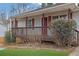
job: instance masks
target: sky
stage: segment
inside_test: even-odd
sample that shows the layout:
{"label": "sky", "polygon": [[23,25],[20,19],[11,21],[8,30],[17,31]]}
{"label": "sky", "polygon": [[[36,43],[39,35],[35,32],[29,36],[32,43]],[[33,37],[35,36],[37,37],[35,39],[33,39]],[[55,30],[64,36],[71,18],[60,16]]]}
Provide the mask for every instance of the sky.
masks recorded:
{"label": "sky", "polygon": [[[5,10],[6,11],[10,10],[11,4],[6,4],[0,3],[0,11]],[[6,28],[2,25],[0,23],[0,37],[4,36],[5,34]]]}
{"label": "sky", "polygon": [[[14,3],[0,3],[0,11],[4,11],[3,10],[7,12],[5,13],[9,13],[9,11],[10,11],[13,4]],[[33,4],[34,3],[29,3],[28,6],[29,11],[30,10],[35,9],[40,7],[40,4],[37,3]],[[4,26],[0,24],[0,37],[5,35],[5,31],[7,30],[5,26],[4,28]]]}
{"label": "sky", "polygon": [[12,4],[10,3],[0,3],[0,10],[5,9],[9,10]]}
{"label": "sky", "polygon": [[[9,9],[10,11],[10,9],[14,3],[0,3],[0,10],[4,10],[4,9],[8,11]],[[28,3],[28,5],[30,8],[28,9],[32,9],[33,7],[33,9],[39,7],[40,5],[40,3]]]}
{"label": "sky", "polygon": [[7,29],[5,29],[7,28],[2,25],[0,25],[0,37],[3,37],[4,36]]}
{"label": "sky", "polygon": [[[6,11],[7,14],[8,12],[9,16],[11,14],[9,14],[11,9],[14,4],[15,3],[0,3],[0,11]],[[26,5],[28,5],[27,9],[28,7],[28,10],[32,10],[40,7],[40,3],[29,3]]]}
{"label": "sky", "polygon": [[9,12],[12,5],[11,3],[0,3],[0,11],[6,11],[7,14]]}

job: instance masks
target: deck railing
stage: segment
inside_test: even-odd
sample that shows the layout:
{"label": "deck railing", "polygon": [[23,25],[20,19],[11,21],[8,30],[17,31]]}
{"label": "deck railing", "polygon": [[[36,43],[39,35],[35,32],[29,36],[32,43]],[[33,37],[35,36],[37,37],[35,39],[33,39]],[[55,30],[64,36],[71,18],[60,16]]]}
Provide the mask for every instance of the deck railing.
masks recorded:
{"label": "deck railing", "polygon": [[[22,39],[22,41],[24,37],[24,40],[31,41],[39,41],[40,42],[44,40],[47,41],[52,41],[52,37],[49,35],[43,35],[41,29],[42,31],[42,27],[20,27],[16,28],[12,28],[12,33],[17,37],[23,38]],[[43,29],[47,28],[48,31],[48,27],[43,27]],[[30,30],[30,31],[29,32],[29,30]]]}
{"label": "deck railing", "polygon": [[74,28],[75,34],[75,40],[77,44],[78,46],[79,44],[79,30],[75,29]]}
{"label": "deck railing", "polygon": [[[18,28],[12,28],[12,31],[15,36],[18,37],[24,38],[28,41],[39,41],[40,42],[44,40],[45,41],[50,41],[54,42],[55,41],[52,36],[47,35],[47,36],[40,35],[42,34],[40,33],[42,29],[43,28],[42,27],[20,27]],[[71,41],[70,39],[70,43],[72,41],[73,42],[74,41],[78,46],[79,44],[79,31],[75,29],[73,30],[75,34],[72,39]],[[26,31],[28,30],[29,31],[30,29],[30,34]],[[48,27],[43,27],[44,28],[47,28],[48,30]],[[37,32],[37,30],[38,30],[38,31]],[[36,32],[36,33],[35,34],[35,32]],[[31,36],[31,34],[32,34],[32,35]],[[22,39],[22,41],[23,41],[23,40]]]}
{"label": "deck railing", "polygon": [[[12,28],[12,32],[17,36],[23,36],[21,35],[26,36],[28,34],[28,35],[32,35],[30,34],[35,35],[41,35],[41,33],[42,27],[19,27],[17,28]],[[48,29],[48,27],[43,27],[43,29],[47,29],[46,28]],[[28,33],[28,32],[29,32],[30,33]]]}

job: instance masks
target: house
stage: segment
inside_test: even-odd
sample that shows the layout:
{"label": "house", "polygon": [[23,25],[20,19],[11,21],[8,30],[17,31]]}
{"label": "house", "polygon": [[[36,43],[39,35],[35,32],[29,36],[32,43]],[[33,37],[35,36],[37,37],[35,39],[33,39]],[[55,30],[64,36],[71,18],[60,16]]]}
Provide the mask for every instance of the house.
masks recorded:
{"label": "house", "polygon": [[11,20],[11,25],[12,33],[17,39],[17,37],[21,38],[21,39],[23,42],[32,41],[32,40],[40,42],[45,41],[52,41],[51,38],[51,33],[49,29],[48,30],[48,26],[50,23],[51,22],[54,20],[64,19],[67,20],[72,20],[73,19],[77,21],[77,25],[79,25],[78,21],[79,23],[79,10],[78,6],[77,6],[73,3],[68,3],[66,4],[60,4],[53,6],[44,8],[40,8],[40,9],[27,12],[22,13],[18,15],[14,16],[10,18]]}

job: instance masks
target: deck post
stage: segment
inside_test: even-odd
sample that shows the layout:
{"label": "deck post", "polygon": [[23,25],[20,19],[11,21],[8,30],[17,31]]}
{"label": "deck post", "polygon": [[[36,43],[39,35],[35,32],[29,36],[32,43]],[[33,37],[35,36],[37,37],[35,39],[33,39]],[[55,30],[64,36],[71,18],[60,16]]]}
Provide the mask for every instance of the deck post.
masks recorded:
{"label": "deck post", "polygon": [[71,19],[72,19],[72,13],[71,9],[68,9],[68,20]]}
{"label": "deck post", "polygon": [[77,32],[77,43],[79,47],[79,32]]}
{"label": "deck post", "polygon": [[15,17],[15,29],[16,27],[15,32],[15,36],[17,33],[17,21]]}
{"label": "deck post", "polygon": [[52,22],[51,21],[51,16],[48,16],[48,23]]}
{"label": "deck post", "polygon": [[28,17],[26,17],[26,35],[24,36],[26,36],[25,40],[27,41],[27,21]]}
{"label": "deck post", "polygon": [[13,37],[13,21],[11,21],[11,37]]}
{"label": "deck post", "polygon": [[27,21],[28,17],[26,17],[26,37],[27,35]]}

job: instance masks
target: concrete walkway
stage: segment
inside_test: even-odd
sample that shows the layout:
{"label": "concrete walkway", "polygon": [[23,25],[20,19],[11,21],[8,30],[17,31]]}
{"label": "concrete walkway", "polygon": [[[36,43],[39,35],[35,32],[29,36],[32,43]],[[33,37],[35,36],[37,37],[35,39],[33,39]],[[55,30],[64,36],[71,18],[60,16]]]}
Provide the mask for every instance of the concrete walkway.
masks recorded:
{"label": "concrete walkway", "polygon": [[79,47],[78,47],[68,56],[79,56]]}

